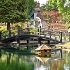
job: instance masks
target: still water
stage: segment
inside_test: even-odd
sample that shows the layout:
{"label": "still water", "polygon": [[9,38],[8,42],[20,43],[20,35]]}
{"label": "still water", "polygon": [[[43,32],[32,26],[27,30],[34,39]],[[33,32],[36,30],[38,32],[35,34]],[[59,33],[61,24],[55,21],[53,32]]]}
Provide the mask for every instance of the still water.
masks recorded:
{"label": "still water", "polygon": [[63,52],[62,57],[61,59],[61,53],[58,54],[58,52],[54,53],[53,53],[51,57],[39,57],[36,55],[26,55],[20,54],[17,52],[14,53],[12,52],[7,51],[0,49],[0,70],[70,70],[70,53],[68,52]]}

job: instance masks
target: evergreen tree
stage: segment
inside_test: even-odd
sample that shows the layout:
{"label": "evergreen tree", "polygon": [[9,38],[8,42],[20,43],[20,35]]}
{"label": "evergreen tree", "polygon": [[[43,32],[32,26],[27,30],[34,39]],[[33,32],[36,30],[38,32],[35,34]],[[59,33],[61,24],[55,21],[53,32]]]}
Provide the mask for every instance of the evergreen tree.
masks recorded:
{"label": "evergreen tree", "polygon": [[34,0],[0,0],[0,22],[6,22],[7,24],[7,28],[9,31],[9,37],[11,35],[10,32],[11,34],[10,29],[10,23],[23,22],[27,19],[25,18],[28,18],[29,14],[33,9],[34,6],[31,6],[34,4]]}
{"label": "evergreen tree", "polygon": [[35,4],[34,0],[28,0],[28,4],[29,14],[34,10]]}

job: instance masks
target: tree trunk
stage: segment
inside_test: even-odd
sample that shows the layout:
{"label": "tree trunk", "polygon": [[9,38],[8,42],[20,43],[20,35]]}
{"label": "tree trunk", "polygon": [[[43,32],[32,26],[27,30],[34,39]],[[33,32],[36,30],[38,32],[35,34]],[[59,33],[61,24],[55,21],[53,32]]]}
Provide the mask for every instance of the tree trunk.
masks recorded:
{"label": "tree trunk", "polygon": [[9,32],[9,37],[11,37],[11,29],[10,31],[11,27],[10,29],[10,23],[8,21],[7,25],[7,29]]}

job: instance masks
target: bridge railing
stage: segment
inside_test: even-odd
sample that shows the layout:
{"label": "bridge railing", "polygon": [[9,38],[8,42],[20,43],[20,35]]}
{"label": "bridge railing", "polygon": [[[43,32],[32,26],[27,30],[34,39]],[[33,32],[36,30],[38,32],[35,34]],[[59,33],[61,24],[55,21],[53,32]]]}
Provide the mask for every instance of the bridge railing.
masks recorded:
{"label": "bridge railing", "polygon": [[[46,34],[44,32],[44,28],[32,28],[28,27],[26,28],[22,28],[18,27],[16,31],[16,29],[12,30],[11,29],[11,33],[10,37],[11,37],[24,34],[30,34],[33,35],[31,34],[36,35]],[[1,35],[1,39],[9,38],[9,31],[7,29],[5,32],[1,32],[0,35]]]}
{"label": "bridge railing", "polygon": [[[4,32],[0,32],[0,39],[4,39],[9,38],[9,31],[7,30]],[[17,31],[15,31],[16,33],[15,33],[11,31],[11,37],[18,35],[17,34]]]}
{"label": "bridge railing", "polygon": [[[11,37],[24,34],[28,34],[33,35],[31,34],[35,35],[39,35],[39,36],[43,35],[45,37],[54,38],[52,39],[58,40],[62,42],[63,41],[70,41],[70,33],[66,32],[62,32],[56,31],[55,32],[51,30],[49,30],[46,28],[28,28],[30,27],[24,28],[19,28],[19,26],[17,30],[14,31],[16,32],[11,31]],[[0,31],[0,39],[10,38],[9,37],[9,32],[7,30],[5,33],[1,33]]]}

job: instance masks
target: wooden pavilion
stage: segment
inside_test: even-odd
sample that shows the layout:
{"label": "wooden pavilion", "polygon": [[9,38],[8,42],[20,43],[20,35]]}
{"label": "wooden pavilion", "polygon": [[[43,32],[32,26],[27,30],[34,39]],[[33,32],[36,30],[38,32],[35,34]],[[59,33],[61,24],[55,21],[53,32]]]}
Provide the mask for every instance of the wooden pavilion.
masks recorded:
{"label": "wooden pavilion", "polygon": [[43,44],[40,46],[36,49],[35,49],[37,52],[38,56],[43,56],[44,57],[51,56],[51,48],[48,46],[44,44]]}

